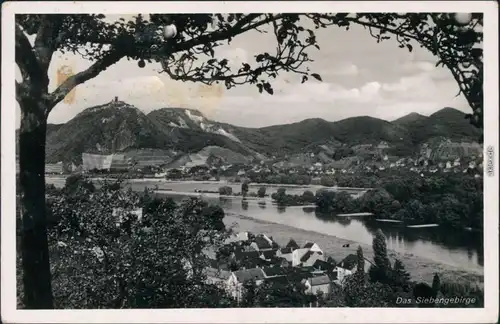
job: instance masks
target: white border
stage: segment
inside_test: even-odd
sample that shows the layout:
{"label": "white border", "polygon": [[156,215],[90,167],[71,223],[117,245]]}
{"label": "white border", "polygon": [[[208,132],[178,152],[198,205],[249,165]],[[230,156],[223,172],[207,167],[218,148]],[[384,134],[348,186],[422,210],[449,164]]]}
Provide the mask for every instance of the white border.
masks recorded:
{"label": "white border", "polygon": [[[1,254],[2,258],[1,271],[1,299],[2,321],[29,323],[41,322],[58,323],[99,323],[110,322],[138,323],[142,322],[155,323],[169,322],[180,323],[255,323],[260,322],[283,323],[325,323],[334,322],[357,323],[403,323],[449,323],[496,322],[498,318],[498,224],[498,147],[498,4],[494,1],[346,1],[324,2],[309,1],[284,3],[280,2],[142,2],[40,2],[31,1],[27,2],[2,2],[2,54],[1,165],[1,215]],[[336,309],[318,308],[274,309],[231,309],[122,310],[36,311],[16,310],[15,259],[15,189],[15,135],[15,104],[14,31],[14,13],[93,13],[116,14],[138,13],[137,7],[142,12],[193,12],[281,12],[285,8],[289,12],[484,12],[484,55],[487,68],[484,72],[484,96],[485,101],[484,124],[484,147],[493,146],[495,150],[495,177],[484,177],[484,197],[485,229],[484,251],[485,309],[356,309],[340,308]]]}

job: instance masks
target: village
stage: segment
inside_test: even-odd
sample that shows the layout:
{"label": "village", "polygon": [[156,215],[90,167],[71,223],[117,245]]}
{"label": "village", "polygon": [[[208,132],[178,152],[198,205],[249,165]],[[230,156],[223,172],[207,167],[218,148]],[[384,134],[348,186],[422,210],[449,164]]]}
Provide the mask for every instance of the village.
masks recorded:
{"label": "village", "polygon": [[[216,285],[226,290],[237,302],[241,301],[245,293],[245,286],[252,283],[258,286],[266,282],[280,283],[284,285],[301,283],[305,288],[305,293],[309,295],[321,295],[326,298],[342,287],[346,277],[355,273],[357,269],[357,258],[356,254],[350,254],[337,264],[331,257],[327,257],[318,244],[311,242],[307,242],[301,247],[292,239],[283,247],[279,246],[272,238],[264,234],[254,234],[247,232],[233,234],[225,241],[225,245],[216,253],[216,257],[208,259],[208,267],[204,270],[208,283]],[[365,263],[365,273],[368,269],[369,263]]]}

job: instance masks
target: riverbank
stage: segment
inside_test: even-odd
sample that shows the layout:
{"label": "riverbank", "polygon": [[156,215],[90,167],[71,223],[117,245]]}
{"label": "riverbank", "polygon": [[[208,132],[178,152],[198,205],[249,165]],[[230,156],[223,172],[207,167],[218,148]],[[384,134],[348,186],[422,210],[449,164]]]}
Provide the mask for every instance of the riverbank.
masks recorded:
{"label": "riverbank", "polygon": [[[249,231],[255,233],[263,233],[273,237],[273,239],[283,247],[292,238],[301,246],[307,241],[313,241],[318,244],[328,257],[330,256],[339,262],[349,254],[356,254],[356,250],[358,246],[362,247],[364,255],[368,259],[373,260],[373,253],[372,246],[345,239],[323,234],[317,232],[305,230],[290,226],[256,219],[226,211],[225,221],[226,226],[234,226],[234,231]],[[484,272],[474,269],[464,269],[445,264],[439,263],[408,253],[399,253],[388,249],[388,254],[392,262],[397,258],[403,262],[408,272],[411,274],[412,280],[421,281],[425,281],[431,285],[434,273],[438,273],[442,281],[450,280],[455,282],[462,281],[469,283],[477,283],[483,286],[484,280]],[[350,244],[349,248],[342,248],[346,244]]]}

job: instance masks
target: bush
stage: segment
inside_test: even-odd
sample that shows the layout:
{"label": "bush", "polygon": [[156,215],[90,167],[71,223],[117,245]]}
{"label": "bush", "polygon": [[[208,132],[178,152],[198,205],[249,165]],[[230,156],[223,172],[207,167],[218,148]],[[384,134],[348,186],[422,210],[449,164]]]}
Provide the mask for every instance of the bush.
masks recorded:
{"label": "bush", "polygon": [[241,186],[241,192],[243,196],[246,196],[249,190],[249,186],[248,181],[244,181]]}
{"label": "bush", "polygon": [[315,203],[316,199],[316,198],[313,192],[308,190],[302,194],[302,198],[303,198],[305,202],[314,203]]}
{"label": "bush", "polygon": [[79,191],[80,190],[92,192],[95,191],[95,187],[91,180],[81,175],[71,175],[66,178],[64,190],[69,193],[75,193]]}
{"label": "bush", "polygon": [[221,195],[225,195],[229,196],[232,195],[233,191],[232,192],[232,187],[226,186],[222,187],[220,187],[219,190],[219,194]]}
{"label": "bush", "polygon": [[262,198],[266,196],[266,188],[265,186],[261,186],[258,190],[257,195]]}

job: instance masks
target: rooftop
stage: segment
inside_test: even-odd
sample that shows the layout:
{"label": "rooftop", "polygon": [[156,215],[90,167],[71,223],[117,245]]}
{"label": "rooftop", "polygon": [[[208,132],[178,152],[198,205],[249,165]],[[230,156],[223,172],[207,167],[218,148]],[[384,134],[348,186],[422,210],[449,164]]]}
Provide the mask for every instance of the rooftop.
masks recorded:
{"label": "rooftop", "polygon": [[284,268],[278,267],[263,267],[262,270],[265,276],[267,277],[284,276],[286,271]]}
{"label": "rooftop", "polygon": [[239,282],[243,283],[252,280],[261,280],[265,278],[264,273],[262,269],[256,268],[252,268],[254,269],[249,269],[241,270],[233,272],[233,273],[238,281]]}
{"label": "rooftop", "polygon": [[311,286],[315,286],[327,284],[331,283],[331,282],[330,278],[326,275],[322,275],[324,276],[319,276],[313,277],[308,279],[311,285]]}
{"label": "rooftop", "polygon": [[267,251],[262,251],[260,252],[263,257],[264,255],[264,258],[269,259],[270,259],[276,256],[276,254],[277,250],[265,250]]}
{"label": "rooftop", "polygon": [[311,242],[307,242],[304,246],[304,248],[312,248],[315,243]]}
{"label": "rooftop", "polygon": [[268,249],[272,248],[271,244],[263,237],[259,236],[255,238],[254,241],[257,245],[259,249]]}
{"label": "rooftop", "polygon": [[291,240],[287,243],[286,248],[297,249],[299,248],[299,245],[294,241],[296,240],[290,239]]}
{"label": "rooftop", "polygon": [[286,248],[282,248],[278,250],[283,254],[288,254],[292,253],[292,248],[288,247],[284,247]]}
{"label": "rooftop", "polygon": [[338,266],[345,269],[351,270],[355,268],[357,264],[358,259],[357,255],[353,254],[350,254],[339,263]]}

